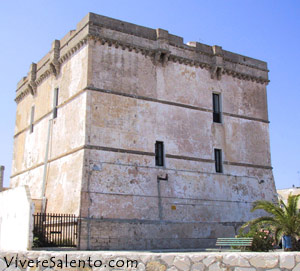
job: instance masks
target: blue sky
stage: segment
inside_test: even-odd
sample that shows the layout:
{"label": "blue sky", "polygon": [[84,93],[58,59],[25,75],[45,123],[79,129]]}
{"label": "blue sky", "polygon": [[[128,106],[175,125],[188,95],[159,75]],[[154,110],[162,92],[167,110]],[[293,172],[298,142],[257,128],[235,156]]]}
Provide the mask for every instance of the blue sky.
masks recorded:
{"label": "blue sky", "polygon": [[271,81],[268,87],[268,100],[272,162],[275,181],[277,188],[287,188],[293,185],[300,186],[300,143],[300,112],[299,108],[300,96],[300,80],[299,71],[300,55],[299,51],[300,37],[300,1],[258,0],[187,0],[183,1],[175,0],[146,1],[138,0],[119,0],[115,1],[87,0],[83,1],[49,0],[6,1],[2,0],[0,4],[0,35],[1,62],[0,69],[1,81],[0,118],[1,122],[0,145],[0,164],[6,166],[5,177],[5,185],[8,186],[11,166],[16,103],[14,102],[16,85],[21,78],[26,75],[32,62],[36,62],[48,52],[54,39],[61,39],[70,29],[75,29],[77,24],[88,12],[92,12],[141,25],[153,28],[163,28],[176,35],[183,36],[184,42],[196,41],[211,45],[220,45],[226,50],[267,61],[270,72],[269,76]]}

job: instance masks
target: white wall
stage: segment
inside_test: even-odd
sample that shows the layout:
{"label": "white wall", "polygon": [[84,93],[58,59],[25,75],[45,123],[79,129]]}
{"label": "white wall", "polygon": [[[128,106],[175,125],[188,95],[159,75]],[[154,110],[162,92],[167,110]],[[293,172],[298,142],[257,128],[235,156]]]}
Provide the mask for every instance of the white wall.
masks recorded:
{"label": "white wall", "polygon": [[24,250],[31,249],[33,237],[32,229],[33,227],[33,216],[34,206],[31,200],[30,194],[29,190],[27,186],[22,186],[17,188],[8,190],[0,193],[0,250]]}

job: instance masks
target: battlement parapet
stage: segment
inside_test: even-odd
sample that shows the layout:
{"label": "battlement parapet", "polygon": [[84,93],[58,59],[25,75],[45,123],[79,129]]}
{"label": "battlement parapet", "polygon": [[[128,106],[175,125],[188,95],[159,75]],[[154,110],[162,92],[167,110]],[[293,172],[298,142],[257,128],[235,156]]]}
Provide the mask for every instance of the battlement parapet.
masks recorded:
{"label": "battlement parapet", "polygon": [[223,74],[235,77],[242,80],[248,80],[264,84],[269,83],[267,64],[266,62],[223,50],[220,46],[211,46],[196,42],[189,42],[184,45],[183,38],[169,33],[166,29],[153,29],[129,23],[92,13],[88,13],[77,25],[76,29],[69,32],[60,40],[55,40],[52,44],[51,50],[37,63],[32,63],[27,77],[23,77],[17,85],[16,102],[21,101],[26,95],[30,94],[34,95],[37,87],[44,79],[51,75],[57,76],[60,72],[60,66],[70,57],[90,40],[99,41],[102,45],[106,44],[125,50],[134,51],[153,58],[153,62],[156,66],[162,64],[164,67],[170,61],[206,69],[210,71],[212,79],[220,80]]}

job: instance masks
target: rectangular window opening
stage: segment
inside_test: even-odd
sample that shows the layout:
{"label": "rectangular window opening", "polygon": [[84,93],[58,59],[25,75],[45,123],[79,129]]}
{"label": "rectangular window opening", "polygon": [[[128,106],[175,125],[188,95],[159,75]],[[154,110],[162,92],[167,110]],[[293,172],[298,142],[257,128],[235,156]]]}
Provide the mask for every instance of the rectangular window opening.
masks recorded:
{"label": "rectangular window opening", "polygon": [[53,119],[57,118],[58,100],[59,89],[57,88],[55,88],[54,91],[53,106]]}
{"label": "rectangular window opening", "polygon": [[155,165],[158,166],[162,166],[163,168],[164,164],[164,143],[160,141],[156,141],[155,146]]}
{"label": "rectangular window opening", "polygon": [[213,93],[213,122],[220,123],[221,123],[221,105],[220,94]]}
{"label": "rectangular window opening", "polygon": [[31,110],[30,125],[30,133],[32,133],[34,129],[34,116],[35,106],[32,106]]}
{"label": "rectangular window opening", "polygon": [[215,168],[216,172],[221,173],[223,172],[222,159],[222,150],[220,149],[214,149],[215,163]]}

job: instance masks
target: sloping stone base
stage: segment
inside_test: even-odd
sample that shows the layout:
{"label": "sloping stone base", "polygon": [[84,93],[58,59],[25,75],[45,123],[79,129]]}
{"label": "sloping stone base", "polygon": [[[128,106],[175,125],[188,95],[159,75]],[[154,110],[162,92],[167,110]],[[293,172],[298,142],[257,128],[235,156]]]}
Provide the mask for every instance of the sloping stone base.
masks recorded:
{"label": "sloping stone base", "polygon": [[161,249],[196,249],[214,247],[215,243],[217,237],[234,237],[238,226],[237,223],[188,223],[157,221],[141,221],[114,219],[109,220],[93,219],[87,220],[83,219],[81,223],[80,245],[80,249],[102,250],[138,250]]}

